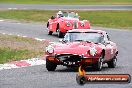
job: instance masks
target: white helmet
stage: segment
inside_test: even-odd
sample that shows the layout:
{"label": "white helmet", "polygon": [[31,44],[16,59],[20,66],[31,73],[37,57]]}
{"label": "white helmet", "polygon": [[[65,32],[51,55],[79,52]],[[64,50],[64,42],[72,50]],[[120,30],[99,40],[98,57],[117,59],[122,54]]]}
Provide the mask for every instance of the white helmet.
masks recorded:
{"label": "white helmet", "polygon": [[64,12],[60,11],[57,13],[57,17],[63,17],[63,13]]}
{"label": "white helmet", "polygon": [[59,11],[58,14],[63,14],[62,11]]}

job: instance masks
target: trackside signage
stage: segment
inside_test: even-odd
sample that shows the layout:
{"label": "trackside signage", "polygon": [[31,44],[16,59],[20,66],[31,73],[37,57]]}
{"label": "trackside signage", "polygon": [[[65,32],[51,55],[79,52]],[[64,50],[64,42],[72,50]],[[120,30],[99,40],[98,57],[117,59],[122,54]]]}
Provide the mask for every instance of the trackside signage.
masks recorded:
{"label": "trackside signage", "polygon": [[111,84],[115,83],[113,84],[118,83],[116,84],[121,83],[130,83],[131,79],[130,75],[128,74],[87,74],[83,76],[81,76],[77,75],[76,80],[78,84],[82,85],[86,83],[113,83]]}
{"label": "trackside signage", "polygon": [[131,81],[131,76],[128,74],[86,74],[84,70],[84,68],[83,70],[80,66],[79,70],[79,74],[76,75],[76,81],[79,85],[83,85],[87,83],[102,83],[100,84],[105,83],[115,84],[130,83]]}

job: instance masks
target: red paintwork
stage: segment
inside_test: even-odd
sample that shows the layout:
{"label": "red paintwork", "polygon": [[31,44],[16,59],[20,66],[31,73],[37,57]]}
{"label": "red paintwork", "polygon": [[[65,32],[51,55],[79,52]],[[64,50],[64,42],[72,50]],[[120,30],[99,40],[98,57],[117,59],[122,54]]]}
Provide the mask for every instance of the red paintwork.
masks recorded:
{"label": "red paintwork", "polygon": [[[90,22],[86,20],[80,21],[79,18],[63,17],[59,18],[55,17],[55,19],[50,19],[48,20],[49,26],[47,27],[48,29],[48,31],[57,32],[57,25],[58,23],[59,27],[60,32],[65,33],[69,30],[76,29],[90,29]],[[74,24],[75,20],[77,24],[77,28],[74,28]],[[70,22],[71,25],[70,26],[66,26],[66,22]],[[81,23],[83,22],[85,26],[81,26]]]}
{"label": "red paintwork", "polygon": [[[50,45],[54,47],[54,53],[52,54],[45,53],[47,54],[47,57],[54,57],[55,55],[64,54],[68,54],[79,55],[83,55],[84,58],[81,63],[84,64],[85,62],[84,60],[89,59],[94,59],[90,62],[86,64],[93,63],[95,63],[99,58],[103,50],[105,51],[105,55],[104,58],[105,56],[104,60],[107,61],[111,60],[118,52],[117,48],[116,43],[115,43],[111,41],[110,40],[110,44],[106,45],[102,44],[89,43],[85,42],[72,42],[62,43],[64,42],[60,43],[54,43]],[[98,30],[93,30],[89,29],[91,30],[83,29],[75,29],[68,31],[71,32],[97,32],[102,34],[102,35],[107,32],[104,31]],[[93,56],[89,54],[90,47],[91,49],[92,47],[96,47],[95,48],[97,51],[95,55]],[[57,61],[57,58],[54,60]],[[58,62],[59,64],[59,61]]]}

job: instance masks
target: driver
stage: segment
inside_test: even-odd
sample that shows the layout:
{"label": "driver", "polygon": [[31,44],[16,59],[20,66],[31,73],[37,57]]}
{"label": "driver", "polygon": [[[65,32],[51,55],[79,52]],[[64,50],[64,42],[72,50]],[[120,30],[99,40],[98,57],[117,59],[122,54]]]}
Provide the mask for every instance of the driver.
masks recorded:
{"label": "driver", "polygon": [[60,10],[57,14],[57,16],[58,18],[63,17],[63,12],[61,11]]}

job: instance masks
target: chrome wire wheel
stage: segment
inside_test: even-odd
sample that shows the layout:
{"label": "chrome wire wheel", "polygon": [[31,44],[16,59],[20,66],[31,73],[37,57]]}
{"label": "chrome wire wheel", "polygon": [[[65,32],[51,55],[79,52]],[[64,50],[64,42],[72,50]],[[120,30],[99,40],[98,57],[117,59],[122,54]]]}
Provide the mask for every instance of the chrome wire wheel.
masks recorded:
{"label": "chrome wire wheel", "polygon": [[103,55],[101,55],[97,62],[93,65],[93,68],[98,71],[101,71],[103,67],[103,62],[104,60]]}

